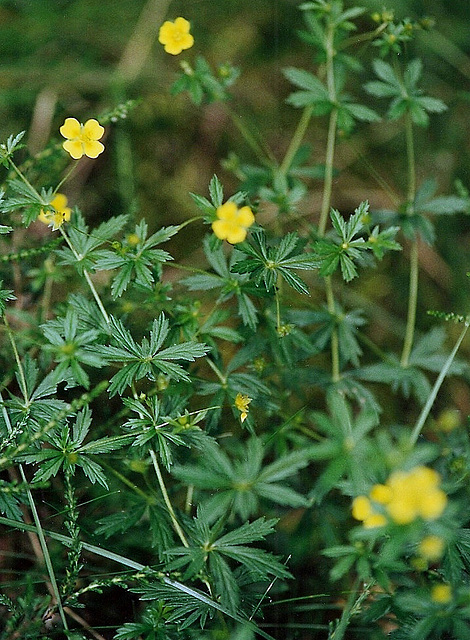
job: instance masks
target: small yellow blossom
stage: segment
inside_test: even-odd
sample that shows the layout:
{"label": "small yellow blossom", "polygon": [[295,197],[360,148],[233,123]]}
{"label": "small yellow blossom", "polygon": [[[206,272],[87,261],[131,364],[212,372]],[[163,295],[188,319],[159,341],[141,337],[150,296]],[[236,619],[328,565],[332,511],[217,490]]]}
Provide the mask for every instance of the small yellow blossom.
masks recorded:
{"label": "small yellow blossom", "polygon": [[365,495],[361,495],[354,498],[352,505],[352,514],[354,518],[358,520],[363,521],[371,515],[372,511],[372,507],[369,499]]}
{"label": "small yellow blossom", "polygon": [[164,22],[159,31],[159,42],[164,45],[164,50],[171,55],[178,55],[184,50],[191,48],[195,42],[193,36],[189,33],[190,29],[190,22],[181,17],[177,17],[174,22],[168,21]]}
{"label": "small yellow blossom", "polygon": [[451,586],[447,584],[437,584],[432,587],[431,593],[431,598],[435,603],[444,604],[449,603],[452,599],[452,593]]}
{"label": "small yellow blossom", "polygon": [[391,500],[393,493],[390,487],[386,485],[381,484],[377,484],[372,487],[370,494],[370,498],[374,501],[380,504],[387,504]]}
{"label": "small yellow blossom", "polygon": [[75,159],[79,159],[84,155],[90,158],[95,158],[104,151],[104,145],[99,141],[104,133],[104,128],[94,119],[90,119],[83,125],[74,118],[67,118],[64,123],[60,128],[60,133],[67,139],[63,144],[63,148]]}
{"label": "small yellow blossom", "polygon": [[244,422],[247,417],[248,413],[248,406],[252,399],[246,395],[238,393],[235,399],[235,407],[241,412],[240,419],[242,423]]}
{"label": "small yellow blossom", "polygon": [[352,514],[355,519],[362,521],[365,528],[372,528],[384,526],[387,522],[386,518],[383,514],[374,512],[371,502],[367,496],[361,495],[354,498],[352,506]]}
{"label": "small yellow blossom", "polygon": [[384,514],[378,513],[372,513],[369,517],[364,520],[363,524],[365,529],[372,528],[381,527],[387,525],[387,519]]}
{"label": "small yellow blossom", "polygon": [[392,520],[398,524],[407,524],[420,517],[426,520],[433,520],[440,517],[447,503],[447,496],[439,487],[440,475],[432,469],[421,466],[414,468],[407,472],[399,471],[391,474],[386,484],[392,491],[392,497],[386,505],[386,509]]}
{"label": "small yellow blossom", "polygon": [[233,201],[228,201],[217,208],[216,213],[217,219],[212,224],[212,228],[217,238],[227,241],[232,244],[236,244],[244,241],[246,237],[248,228],[254,223],[255,219],[251,210],[247,205],[239,209]]}
{"label": "small yellow blossom", "polygon": [[422,539],[418,547],[421,557],[431,562],[436,561],[440,559],[443,553],[445,544],[443,539],[435,535],[428,535]]}
{"label": "small yellow blossom", "polygon": [[52,209],[41,210],[39,215],[38,220],[47,225],[52,227],[53,231],[57,230],[64,222],[69,222],[71,215],[71,208],[67,207],[68,198],[63,194],[57,193],[50,203],[49,203]]}

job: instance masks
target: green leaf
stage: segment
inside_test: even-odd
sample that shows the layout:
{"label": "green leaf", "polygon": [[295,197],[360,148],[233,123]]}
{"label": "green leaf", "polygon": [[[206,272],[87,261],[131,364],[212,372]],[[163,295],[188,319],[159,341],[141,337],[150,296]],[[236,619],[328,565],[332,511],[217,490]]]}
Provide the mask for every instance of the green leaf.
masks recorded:
{"label": "green leaf", "polygon": [[214,174],[210,182],[209,187],[209,193],[214,207],[220,207],[223,203],[223,187],[218,178],[217,175]]}

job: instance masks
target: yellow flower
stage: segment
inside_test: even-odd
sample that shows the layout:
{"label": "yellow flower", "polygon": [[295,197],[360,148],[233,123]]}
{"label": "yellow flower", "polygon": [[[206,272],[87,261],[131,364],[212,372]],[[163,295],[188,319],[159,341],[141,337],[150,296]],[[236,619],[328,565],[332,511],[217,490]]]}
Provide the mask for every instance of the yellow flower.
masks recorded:
{"label": "yellow flower", "polygon": [[372,507],[369,499],[365,496],[361,495],[354,498],[352,505],[352,514],[354,518],[358,520],[363,521],[367,518],[372,514]]}
{"label": "yellow flower", "polygon": [[83,125],[74,118],[67,118],[64,123],[60,128],[60,133],[67,139],[63,144],[63,148],[75,159],[79,159],[84,155],[90,158],[96,158],[104,149],[104,145],[98,140],[104,135],[104,128],[94,119],[90,119]]}
{"label": "yellow flower", "polygon": [[254,223],[255,219],[251,210],[247,205],[239,209],[233,201],[229,201],[217,208],[216,213],[217,219],[212,224],[212,228],[217,238],[227,241],[232,244],[236,244],[244,241],[246,237],[248,228]]}
{"label": "yellow flower", "polygon": [[422,539],[419,545],[419,552],[422,558],[431,562],[436,561],[440,559],[443,553],[444,549],[444,540],[436,535],[428,535]]}
{"label": "yellow flower", "polygon": [[67,198],[64,194],[57,193],[50,203],[49,203],[52,209],[42,210],[38,216],[38,220],[47,225],[52,227],[53,231],[57,230],[64,222],[69,222],[71,215],[71,208],[67,207]]}
{"label": "yellow flower", "polygon": [[373,528],[385,526],[387,523],[387,518],[383,514],[379,513],[371,513],[371,515],[363,521],[364,528]]}
{"label": "yellow flower", "polygon": [[385,485],[381,484],[377,484],[372,487],[370,494],[370,498],[376,502],[383,504],[387,504],[391,499],[393,494],[391,488]]}
{"label": "yellow flower", "polygon": [[431,593],[431,599],[435,602],[441,604],[445,604],[449,603],[452,599],[452,593],[451,586],[447,584],[437,584],[432,587]]}
{"label": "yellow flower", "polygon": [[191,48],[195,42],[193,36],[189,33],[190,29],[190,22],[181,17],[177,17],[174,22],[168,21],[164,22],[159,31],[159,42],[164,45],[164,48],[166,52],[172,55],[178,55],[184,50]]}
{"label": "yellow flower", "polygon": [[248,413],[248,406],[252,399],[246,395],[238,393],[235,399],[235,407],[241,412],[240,419],[242,424],[247,417]]}
{"label": "yellow flower", "polygon": [[386,484],[392,491],[392,495],[386,506],[389,516],[398,524],[407,524],[420,517],[426,520],[433,520],[440,517],[447,503],[447,496],[439,487],[440,475],[430,468],[420,466],[414,468],[408,472],[400,471],[391,474]]}
{"label": "yellow flower", "polygon": [[352,506],[352,514],[355,519],[362,521],[365,528],[372,528],[384,526],[387,522],[387,521],[384,515],[373,511],[372,504],[367,496],[361,495],[354,498]]}

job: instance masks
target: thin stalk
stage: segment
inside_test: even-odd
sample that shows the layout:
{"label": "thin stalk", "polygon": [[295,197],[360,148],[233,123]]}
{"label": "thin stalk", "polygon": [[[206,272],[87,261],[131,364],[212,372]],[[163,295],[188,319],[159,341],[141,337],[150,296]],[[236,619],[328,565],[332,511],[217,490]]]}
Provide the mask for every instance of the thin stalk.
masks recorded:
{"label": "thin stalk", "polygon": [[172,522],[173,526],[183,545],[187,548],[189,545],[184,533],[180,526],[168,495],[158,462],[156,454],[154,450],[150,448],[150,453],[155,471],[163,498]]}
{"label": "thin stalk", "polygon": [[223,375],[219,369],[213,362],[213,361],[206,357],[205,360],[216,374],[220,381],[223,386],[227,385],[227,380],[226,376]]}
{"label": "thin stalk", "polygon": [[[401,366],[405,368],[409,363],[409,359],[413,344],[415,328],[418,297],[418,286],[419,264],[418,241],[416,237],[412,241],[410,256],[410,270],[407,321],[405,336],[401,358]],[[411,114],[408,112],[405,119],[405,126],[407,157],[408,171],[407,204],[406,213],[410,216],[414,214],[414,202],[416,194],[416,179],[415,158],[413,128]]]}
{"label": "thin stalk", "polygon": [[355,609],[359,603],[364,599],[364,594],[360,592],[357,596],[360,583],[361,582],[358,578],[352,588],[345,607],[343,610],[341,617],[337,626],[332,633],[328,635],[328,640],[343,640],[345,633]]}
{"label": "thin stalk", "polygon": [[282,175],[286,175],[299,148],[305,135],[307,129],[313,112],[313,106],[311,105],[304,108],[303,112],[285,155],[279,170]]}
{"label": "thin stalk", "polygon": [[53,193],[56,195],[62,185],[66,182],[75,170],[78,164],[76,162],[72,164],[70,168],[62,179],[55,188]]}
{"label": "thin stalk", "polygon": [[[321,238],[325,235],[329,212],[331,207],[335,146],[337,129],[338,111],[334,106],[330,114],[328,132],[325,162],[325,175],[318,233]],[[332,22],[328,27],[326,41],[326,51],[327,55],[326,66],[326,78],[329,98],[332,104],[336,104],[336,91],[334,71],[334,39],[335,27]],[[332,328],[331,341],[332,367],[332,381],[336,384],[340,379],[339,354],[339,341],[336,323]],[[331,277],[327,276],[325,280],[325,284],[328,310],[332,317],[336,318],[336,308]]]}
{"label": "thin stalk", "polygon": [[11,166],[19,177],[26,185],[37,197],[40,202],[46,207],[49,203],[45,201],[25,176],[12,160],[10,157],[9,162]]}
{"label": "thin stalk", "polygon": [[[332,379],[334,383],[338,382],[340,379],[339,354],[339,343],[337,327],[334,324],[331,337],[332,367]],[[325,278],[325,284],[328,310],[332,318],[336,318],[336,307],[332,285],[331,275]]]}
{"label": "thin stalk", "polygon": [[25,405],[29,405],[29,398],[25,376],[24,371],[18,351],[15,339],[6,316],[4,313],[3,319],[6,329],[14,355],[18,370],[19,378],[19,382],[21,389],[22,394],[25,402]]}
{"label": "thin stalk", "polygon": [[[99,295],[91,279],[90,275],[85,268],[83,271],[85,278],[99,309],[103,316],[107,324],[109,325],[110,319],[106,311]],[[62,226],[58,228],[77,261],[81,261],[82,257],[76,250]]]}
{"label": "thin stalk", "polygon": [[407,320],[405,335],[401,360],[401,366],[405,368],[409,363],[409,359],[413,345],[416,317],[418,294],[419,257],[418,244],[416,238],[412,243],[410,253],[410,266],[409,289]]}
{"label": "thin stalk", "polygon": [[325,176],[321,209],[318,233],[322,237],[324,236],[328,220],[328,216],[331,205],[331,198],[333,181],[334,159],[336,135],[337,123],[337,118],[338,114],[337,109],[333,109],[330,115],[328,133],[326,154],[325,163]]}
{"label": "thin stalk", "polygon": [[266,145],[264,150],[262,146],[256,139],[244,122],[242,116],[237,114],[225,103],[224,105],[230,116],[234,124],[239,130],[245,141],[255,154],[260,161],[267,165],[275,164],[276,160],[271,150]]}
{"label": "thin stalk", "polygon": [[467,332],[470,322],[466,321],[463,329],[451,353],[447,359],[436,380],[427,401],[420,414],[410,437],[410,445],[413,446],[416,442],[419,436],[435,400],[441,386],[456,355],[459,348]]}

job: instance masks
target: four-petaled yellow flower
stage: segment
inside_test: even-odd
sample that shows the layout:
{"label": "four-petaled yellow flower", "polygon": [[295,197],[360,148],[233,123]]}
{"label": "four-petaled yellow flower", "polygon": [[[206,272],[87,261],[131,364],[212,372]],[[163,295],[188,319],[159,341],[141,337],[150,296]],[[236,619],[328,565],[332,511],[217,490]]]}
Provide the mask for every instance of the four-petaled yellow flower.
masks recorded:
{"label": "four-petaled yellow flower", "polygon": [[71,215],[71,208],[67,207],[67,197],[63,194],[57,193],[50,203],[51,209],[41,210],[37,220],[52,227],[53,231],[57,230],[64,222],[69,222]]}
{"label": "four-petaled yellow flower", "polygon": [[60,128],[60,133],[67,139],[63,144],[63,148],[75,159],[79,159],[84,155],[90,158],[95,158],[104,151],[104,145],[99,141],[104,133],[104,128],[94,119],[90,119],[83,125],[74,118],[67,118],[64,123]]}
{"label": "four-petaled yellow flower", "polygon": [[217,219],[212,224],[212,228],[217,238],[227,241],[232,244],[236,244],[244,241],[246,237],[248,228],[254,223],[255,218],[249,206],[245,206],[239,209],[233,201],[229,201],[217,208],[216,213]]}
{"label": "four-petaled yellow flower", "polygon": [[248,406],[252,399],[246,395],[238,393],[235,399],[235,407],[241,412],[240,419],[242,424],[247,417],[248,413]]}
{"label": "four-petaled yellow flower", "polygon": [[164,50],[171,55],[178,55],[184,50],[191,48],[194,43],[194,39],[190,32],[190,22],[181,17],[177,17],[174,22],[169,21],[165,21],[160,28],[159,33],[159,42],[164,45]]}

